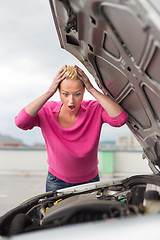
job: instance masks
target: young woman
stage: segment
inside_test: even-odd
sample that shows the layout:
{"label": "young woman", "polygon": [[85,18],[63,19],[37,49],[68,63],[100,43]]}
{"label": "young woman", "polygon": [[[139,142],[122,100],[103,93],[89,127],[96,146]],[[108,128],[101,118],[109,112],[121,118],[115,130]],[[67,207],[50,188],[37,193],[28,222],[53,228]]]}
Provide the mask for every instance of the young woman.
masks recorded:
{"label": "young woman", "polygon": [[[115,127],[119,127],[126,123],[128,116],[126,112],[115,102],[110,98],[104,95],[94,88],[85,73],[77,66],[64,66],[59,70],[50,87],[44,94],[21,110],[17,117],[15,118],[15,122],[18,127],[25,130],[30,129],[36,126],[40,127],[46,144],[47,153],[48,157],[47,161],[49,166],[46,184],[46,191],[50,191],[85,183],[97,181],[99,180],[98,171],[98,160],[97,158],[99,141],[102,124],[107,123]],[[85,87],[96,100],[83,101],[83,98]],[[53,96],[57,89],[59,90],[61,101],[57,102],[48,100]]]}

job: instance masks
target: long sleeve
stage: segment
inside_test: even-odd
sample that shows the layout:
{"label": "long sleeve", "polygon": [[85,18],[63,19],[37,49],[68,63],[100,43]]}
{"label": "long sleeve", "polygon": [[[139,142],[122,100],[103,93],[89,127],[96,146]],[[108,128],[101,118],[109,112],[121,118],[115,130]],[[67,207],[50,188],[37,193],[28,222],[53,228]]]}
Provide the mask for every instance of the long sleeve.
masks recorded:
{"label": "long sleeve", "polygon": [[31,129],[35,126],[39,126],[40,122],[39,124],[39,116],[37,115],[34,117],[30,115],[26,112],[24,108],[18,113],[18,114],[15,118],[15,122],[16,126],[20,128],[21,129],[26,130]]}
{"label": "long sleeve", "polygon": [[103,121],[108,123],[110,125],[114,127],[120,127],[124,125],[127,121],[128,119],[128,115],[124,110],[123,108],[121,112],[118,116],[114,117],[110,117],[105,110],[103,111],[102,116]]}

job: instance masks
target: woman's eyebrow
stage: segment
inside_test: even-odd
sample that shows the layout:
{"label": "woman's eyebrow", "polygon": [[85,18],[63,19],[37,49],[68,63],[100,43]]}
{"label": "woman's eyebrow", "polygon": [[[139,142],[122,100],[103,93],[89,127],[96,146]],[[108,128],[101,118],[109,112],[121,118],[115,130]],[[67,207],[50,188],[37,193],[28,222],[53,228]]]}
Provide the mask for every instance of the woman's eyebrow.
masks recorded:
{"label": "woman's eyebrow", "polygon": [[75,93],[82,91],[80,88],[79,90],[75,91]]}
{"label": "woman's eyebrow", "polygon": [[64,90],[61,91],[68,93],[68,91]]}
{"label": "woman's eyebrow", "polygon": [[[82,90],[80,88],[79,90],[77,90],[73,93],[81,92]],[[62,88],[62,92],[68,93],[68,91],[67,90],[63,90]]]}

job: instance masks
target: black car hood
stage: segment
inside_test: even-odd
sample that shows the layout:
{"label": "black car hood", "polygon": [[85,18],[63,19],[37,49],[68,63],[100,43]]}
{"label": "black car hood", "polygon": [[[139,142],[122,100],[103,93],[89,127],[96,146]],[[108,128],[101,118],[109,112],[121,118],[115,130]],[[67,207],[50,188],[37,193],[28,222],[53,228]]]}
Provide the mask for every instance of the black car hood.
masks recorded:
{"label": "black car hood", "polygon": [[158,6],[155,6],[154,1],[125,0],[49,0],[61,47],[65,49],[79,59],[93,76],[100,89],[107,95],[111,96],[114,100],[120,104],[129,115],[128,126],[141,145],[144,151],[144,155],[149,160],[149,164],[155,174],[159,172],[160,164],[160,16]]}

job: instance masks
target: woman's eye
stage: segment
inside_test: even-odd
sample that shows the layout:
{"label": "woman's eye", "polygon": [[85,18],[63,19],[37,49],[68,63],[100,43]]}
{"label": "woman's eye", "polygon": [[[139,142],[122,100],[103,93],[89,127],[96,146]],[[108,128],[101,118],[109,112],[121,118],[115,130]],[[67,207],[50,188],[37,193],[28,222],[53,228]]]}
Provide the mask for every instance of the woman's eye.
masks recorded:
{"label": "woman's eye", "polygon": [[63,93],[64,96],[68,96],[68,94],[67,93]]}
{"label": "woman's eye", "polygon": [[76,93],[78,94],[75,94],[75,96],[80,96],[80,93]]}

